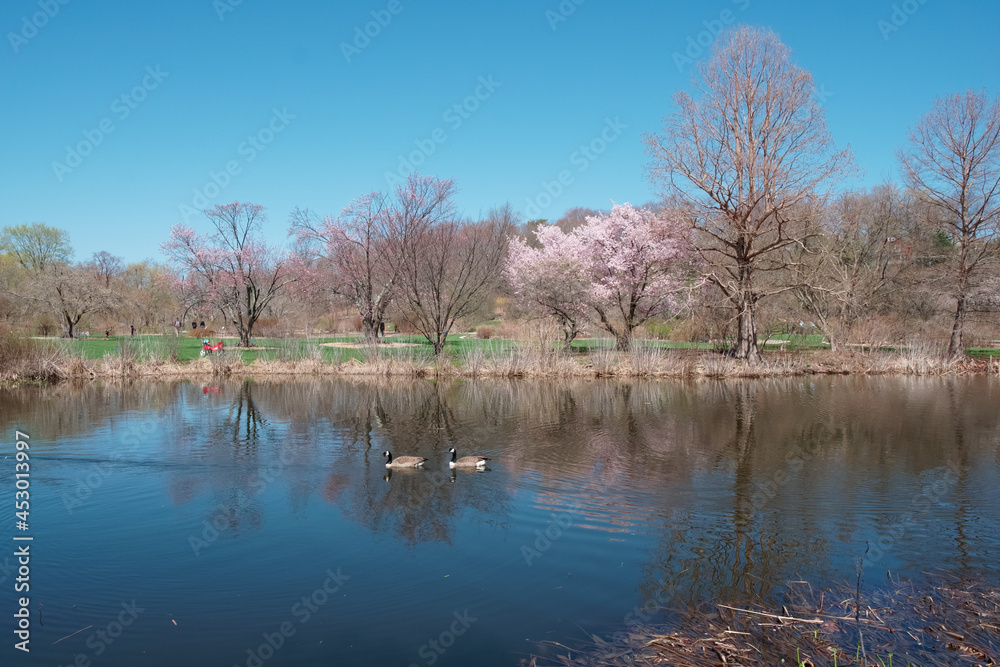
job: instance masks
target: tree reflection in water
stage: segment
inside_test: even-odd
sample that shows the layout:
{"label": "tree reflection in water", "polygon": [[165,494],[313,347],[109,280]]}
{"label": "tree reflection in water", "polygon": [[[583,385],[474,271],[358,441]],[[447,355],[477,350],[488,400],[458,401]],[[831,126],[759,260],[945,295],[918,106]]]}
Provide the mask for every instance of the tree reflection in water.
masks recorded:
{"label": "tree reflection in water", "polygon": [[[455,544],[458,527],[473,522],[515,532],[524,526],[510,518],[517,497],[519,517],[578,507],[569,543],[581,534],[642,545],[640,590],[644,601],[766,601],[803,571],[839,580],[861,554],[865,541],[890,533],[924,486],[952,466],[959,471],[943,500],[930,506],[869,575],[881,577],[897,555],[917,561],[906,541],[920,534],[938,562],[957,573],[981,568],[985,545],[995,544],[996,508],[983,502],[995,488],[998,450],[1000,386],[988,378],[805,378],[744,381],[460,381],[337,379],[214,383],[212,393],[195,383],[88,384],[1,391],[2,419],[74,440],[73,456],[108,459],[107,442],[91,434],[119,434],[135,417],[159,419],[158,435],[130,457],[163,472],[174,504],[209,502],[198,519],[219,521],[223,540],[260,530],[268,517],[300,511],[318,498],[353,523],[411,546],[430,543]],[[453,474],[446,466],[449,447],[490,456],[492,471]],[[429,457],[428,469],[386,471],[381,452]],[[53,447],[40,438],[39,453]]]}
{"label": "tree reflection in water", "polygon": [[[172,482],[176,500],[191,500],[201,491],[211,492],[213,503],[206,520],[225,524],[224,537],[238,537],[242,530],[261,528],[269,490],[288,485],[293,507],[302,507],[315,494],[339,509],[345,517],[379,533],[390,534],[410,545],[431,542],[451,544],[458,517],[470,509],[478,521],[498,526],[505,525],[509,492],[496,484],[462,484],[464,475],[454,476],[447,467],[447,449],[454,445],[472,447],[484,440],[480,426],[455,417],[446,385],[431,382],[248,382],[224,384],[219,407],[194,414],[188,410],[175,424],[180,440],[188,442],[184,455],[212,467],[208,476],[201,467],[176,473]],[[380,452],[386,450],[423,455],[431,459],[428,469],[388,471]]]}

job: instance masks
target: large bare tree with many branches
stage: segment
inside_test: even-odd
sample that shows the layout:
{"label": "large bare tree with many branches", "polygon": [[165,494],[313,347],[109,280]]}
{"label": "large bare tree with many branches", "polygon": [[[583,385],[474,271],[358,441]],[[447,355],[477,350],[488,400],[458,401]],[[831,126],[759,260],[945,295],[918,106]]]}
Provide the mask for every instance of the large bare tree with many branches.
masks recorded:
{"label": "large bare tree with many branches", "polygon": [[400,292],[399,283],[405,260],[414,244],[428,228],[449,218],[453,214],[454,181],[414,175],[390,194],[374,192],[356,199],[338,216],[318,220],[307,210],[296,209],[292,214],[289,234],[295,236],[299,251],[299,273],[305,277],[303,288],[308,292],[328,291],[348,298],[359,311],[366,340],[376,342],[388,307]]}
{"label": "large bare tree with many branches", "polygon": [[899,154],[906,182],[916,195],[928,202],[938,214],[936,222],[951,238],[957,247],[953,290],[956,306],[949,346],[949,355],[955,357],[964,355],[963,334],[969,296],[988,259],[995,257],[1000,226],[1000,98],[990,98],[985,91],[970,91],[936,100],[931,109],[910,132],[907,145]]}
{"label": "large bare tree with many branches", "polygon": [[816,101],[812,75],[792,62],[790,51],[771,30],[742,26],[728,30],[717,42],[709,59],[699,65],[695,82],[696,98],[682,92],[675,97],[677,111],[666,119],[663,134],[647,136],[651,178],[663,186],[663,193],[691,212],[695,249],[706,265],[706,279],[720,290],[736,313],[737,338],[731,353],[738,358],[750,361],[760,360],[754,314],[759,300],[792,286],[763,278],[788,268],[788,248],[809,236],[808,217],[825,196],[830,182],[850,169],[851,151],[836,149],[826,128],[823,110]]}
{"label": "large bare tree with many branches", "polygon": [[445,221],[423,228],[415,242],[406,251],[400,283],[401,295],[409,312],[409,321],[433,346],[435,355],[440,355],[456,321],[475,312],[500,284],[508,241],[516,228],[515,215],[509,204],[490,211],[486,218],[480,222],[458,221]]}

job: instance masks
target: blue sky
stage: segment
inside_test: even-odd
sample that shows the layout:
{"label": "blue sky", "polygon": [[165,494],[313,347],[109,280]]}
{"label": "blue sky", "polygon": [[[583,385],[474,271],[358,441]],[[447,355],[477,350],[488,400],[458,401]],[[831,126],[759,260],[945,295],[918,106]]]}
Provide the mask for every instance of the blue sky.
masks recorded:
{"label": "blue sky", "polygon": [[[391,0],[348,2],[240,0],[174,0],[167,2],[56,0],[6,0],[0,9],[0,115],[5,129],[0,163],[0,226],[40,221],[68,231],[80,261],[103,249],[132,261],[162,258],[158,247],[178,221],[204,231],[207,221],[195,210],[236,200],[258,202],[268,210],[267,238],[285,245],[288,214],[296,205],[335,215],[357,195],[388,187],[387,173],[399,173],[401,156],[425,173],[457,180],[459,209],[471,217],[507,201],[527,217],[557,218],[572,206],[609,207],[611,201],[642,203],[656,198],[646,176],[642,134],[659,130],[676,91],[690,88],[692,66],[677,59],[697,52],[722,24],[737,22],[772,27],[790,48],[797,63],[811,71],[824,96],[830,129],[838,145],[851,145],[863,174],[850,188],[897,179],[895,149],[936,97],[972,88],[1000,91],[1000,48],[995,34],[1000,4],[989,0],[821,1],[710,0],[706,2],[574,0],[482,2]],[[564,186],[551,185],[564,170],[572,176]]]}

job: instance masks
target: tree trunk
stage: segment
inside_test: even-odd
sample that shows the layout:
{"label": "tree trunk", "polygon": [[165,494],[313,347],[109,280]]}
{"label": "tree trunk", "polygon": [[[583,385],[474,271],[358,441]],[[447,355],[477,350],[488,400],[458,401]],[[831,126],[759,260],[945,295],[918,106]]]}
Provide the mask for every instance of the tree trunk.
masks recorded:
{"label": "tree trunk", "polygon": [[966,312],[966,299],[964,289],[958,297],[953,327],[950,340],[948,353],[951,358],[958,358],[964,356],[964,346],[963,341],[964,323]]}
{"label": "tree trunk", "polygon": [[630,325],[626,322],[620,332],[615,325],[611,322],[602,308],[594,306],[599,315],[603,328],[613,335],[616,340],[615,350],[625,352],[629,350],[634,327]]}
{"label": "tree trunk", "polygon": [[562,325],[564,340],[563,350],[567,353],[571,351],[571,344],[578,334],[578,329],[575,321],[567,318],[562,319]]}
{"label": "tree trunk", "polygon": [[64,326],[63,324],[64,337],[71,339],[75,338],[74,337],[74,329],[76,322],[72,319],[68,313],[64,313]]}
{"label": "tree trunk", "polygon": [[435,356],[440,356],[443,350],[446,340],[447,334],[445,333],[438,332],[436,336],[434,341],[432,341]]}
{"label": "tree trunk", "polygon": [[741,297],[741,305],[738,320],[737,342],[731,353],[735,358],[744,360],[750,363],[762,362],[762,357],[757,345],[758,341],[754,316],[754,306],[752,294],[744,293]]}
{"label": "tree trunk", "polygon": [[369,344],[373,344],[378,342],[378,327],[379,323],[376,321],[374,316],[370,314],[366,314],[362,319],[363,331],[365,342]]}
{"label": "tree trunk", "polygon": [[951,358],[959,358],[964,356],[964,326],[967,303],[967,295],[969,287],[968,242],[963,238],[958,267],[957,301],[955,315],[948,353]]}

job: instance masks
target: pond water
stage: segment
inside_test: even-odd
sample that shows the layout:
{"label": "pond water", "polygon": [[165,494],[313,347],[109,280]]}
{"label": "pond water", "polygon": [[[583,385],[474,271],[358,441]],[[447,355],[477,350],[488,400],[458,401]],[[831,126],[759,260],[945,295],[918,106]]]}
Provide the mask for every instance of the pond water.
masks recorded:
{"label": "pond water", "polygon": [[[0,497],[8,546],[0,556],[0,616],[5,617],[0,663],[18,665],[508,665],[596,633],[616,632],[652,608],[718,601],[747,604],[777,599],[788,580],[806,580],[819,587],[852,583],[868,542],[864,585],[935,570],[999,580],[1000,382],[986,377],[944,379],[815,377],[752,382],[490,381],[325,381],[93,384],[0,390],[0,452],[5,456]],[[13,535],[30,536],[30,655],[14,650],[15,577]],[[31,436],[30,528],[22,533],[13,527],[15,430]],[[485,472],[448,471],[450,447],[491,457]],[[387,472],[381,452],[430,458],[425,470]]]}

